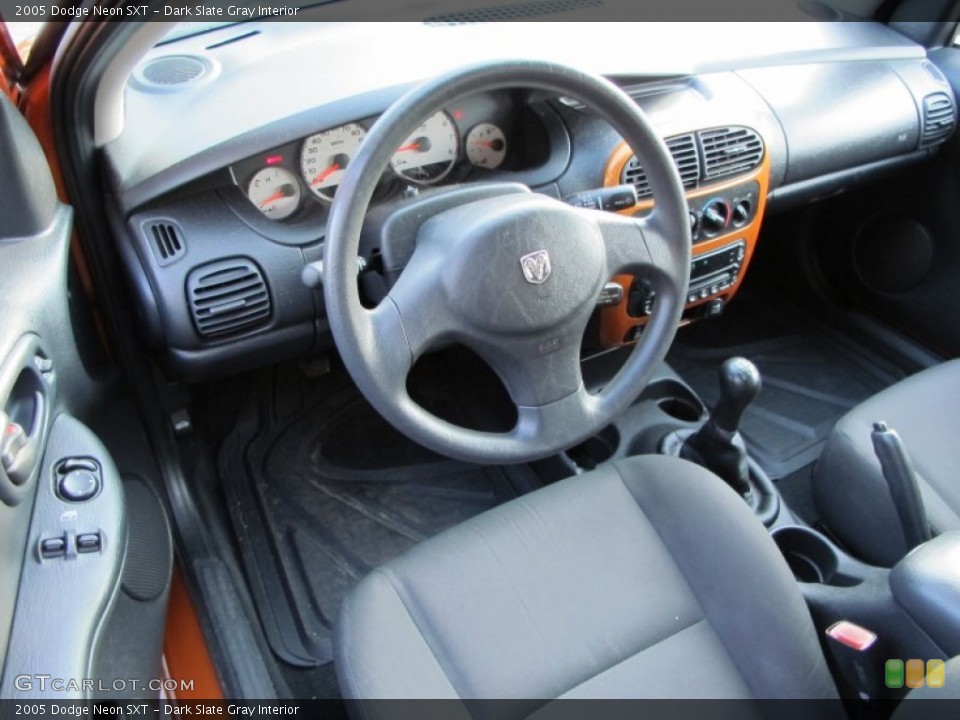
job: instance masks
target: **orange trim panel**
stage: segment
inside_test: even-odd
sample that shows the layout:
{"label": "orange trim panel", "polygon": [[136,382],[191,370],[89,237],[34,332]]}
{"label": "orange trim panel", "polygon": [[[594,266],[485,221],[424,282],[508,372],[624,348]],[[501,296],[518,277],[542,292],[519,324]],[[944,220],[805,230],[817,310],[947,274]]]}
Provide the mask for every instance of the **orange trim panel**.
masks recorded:
{"label": "orange trim panel", "polygon": [[[687,193],[688,200],[704,197],[755,181],[759,186],[756,213],[747,225],[726,231],[717,236],[702,240],[692,247],[692,256],[696,257],[721,248],[741,238],[746,244],[745,253],[738,276],[730,287],[720,292],[685,305],[687,310],[720,298],[729,301],[739,289],[746,274],[758,240],[764,214],[769,187],[770,169],[769,154],[765,151],[760,165],[752,171],[730,179],[700,187]],[[635,328],[646,324],[648,318],[631,316],[628,312],[629,291],[634,279],[626,274],[612,278],[624,289],[623,300],[617,305],[602,309],[600,328],[600,342],[603,347],[614,347],[632,344],[627,338],[636,332]],[[604,170],[604,187],[620,185],[623,168],[633,156],[633,152],[625,142],[621,142],[610,155]],[[619,212],[630,215],[653,209],[655,202],[651,199],[642,201],[635,207]]]}
{"label": "orange trim panel", "polygon": [[172,578],[164,643],[164,654],[171,679],[193,681],[193,690],[180,688],[176,692],[177,699],[182,701],[203,700],[222,700],[223,696],[218,678],[203,635],[200,624],[181,574],[179,567],[175,567]]}

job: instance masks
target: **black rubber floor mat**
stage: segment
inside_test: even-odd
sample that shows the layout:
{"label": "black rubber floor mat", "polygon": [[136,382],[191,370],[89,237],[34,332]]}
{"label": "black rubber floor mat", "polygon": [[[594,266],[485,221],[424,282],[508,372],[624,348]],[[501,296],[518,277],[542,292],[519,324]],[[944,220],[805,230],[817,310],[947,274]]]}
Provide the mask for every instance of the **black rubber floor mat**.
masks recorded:
{"label": "black rubber floor mat", "polygon": [[278,411],[277,391],[272,382],[258,390],[259,401],[244,412],[219,452],[220,471],[248,578],[268,640],[279,658],[298,666],[314,666],[332,660],[330,633],[343,597],[370,570],[394,558],[421,541],[479,513],[539,486],[537,477],[528,466],[484,467],[445,459],[413,443],[388,425],[351,386],[312,400],[307,398],[295,412]]}
{"label": "black rubber floor mat", "polygon": [[668,362],[708,405],[713,405],[719,397],[718,370],[727,357],[739,355],[752,360],[761,371],[763,382],[761,393],[744,415],[741,429],[751,453],[772,478],[782,478],[815,461],[827,437],[838,419],[850,409],[902,377],[877,359],[826,332],[815,332],[805,328],[798,334],[771,338],[752,343],[705,348],[701,343],[689,344],[680,339],[671,350]]}

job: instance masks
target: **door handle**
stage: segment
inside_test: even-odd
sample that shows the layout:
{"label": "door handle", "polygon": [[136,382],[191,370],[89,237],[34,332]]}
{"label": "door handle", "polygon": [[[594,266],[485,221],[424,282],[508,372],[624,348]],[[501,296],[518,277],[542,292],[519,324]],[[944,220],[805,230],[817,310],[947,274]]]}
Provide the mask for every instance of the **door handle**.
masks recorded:
{"label": "door handle", "polygon": [[0,501],[13,506],[27,496],[28,487],[39,466],[49,430],[51,403],[56,377],[49,355],[43,351],[40,338],[33,334],[27,334],[16,343],[12,351],[0,365]]}
{"label": "door handle", "polygon": [[[42,434],[40,426],[32,428],[30,434],[18,423],[12,420],[4,413],[0,411],[0,464],[12,483],[19,486],[26,483],[39,458],[39,438]],[[37,392],[35,401],[38,405],[43,402],[42,395]],[[37,418],[44,417],[43,409],[40,405]]]}

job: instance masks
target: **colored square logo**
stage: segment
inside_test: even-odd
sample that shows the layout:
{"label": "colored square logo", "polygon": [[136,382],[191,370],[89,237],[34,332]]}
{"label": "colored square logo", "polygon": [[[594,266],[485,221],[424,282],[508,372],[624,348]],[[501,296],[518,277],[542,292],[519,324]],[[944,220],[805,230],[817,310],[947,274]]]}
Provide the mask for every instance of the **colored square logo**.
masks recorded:
{"label": "colored square logo", "polygon": [[928,687],[937,689],[945,687],[945,664],[943,660],[935,659],[937,660],[928,660],[926,668],[926,683]]}
{"label": "colored square logo", "polygon": [[925,664],[923,660],[917,659],[911,659],[906,662],[905,667],[906,687],[913,689],[923,688],[925,682]]}
{"label": "colored square logo", "polygon": [[887,687],[893,689],[902,688],[905,682],[904,671],[904,664],[902,660],[896,659],[888,659],[885,664],[885,682]]}

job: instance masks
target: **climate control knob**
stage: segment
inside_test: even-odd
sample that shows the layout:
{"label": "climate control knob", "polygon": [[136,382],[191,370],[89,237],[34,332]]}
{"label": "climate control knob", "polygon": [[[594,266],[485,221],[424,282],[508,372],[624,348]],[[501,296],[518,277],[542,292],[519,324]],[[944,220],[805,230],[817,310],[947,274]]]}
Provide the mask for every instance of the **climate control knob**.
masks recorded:
{"label": "climate control knob", "polygon": [[719,199],[708,202],[704,208],[701,217],[701,230],[705,236],[710,237],[717,235],[726,228],[730,221],[731,213],[730,207],[726,201]]}
{"label": "climate control knob", "polygon": [[734,227],[741,227],[745,225],[749,222],[752,208],[751,204],[749,200],[739,200],[734,206],[732,212],[732,223]]}

